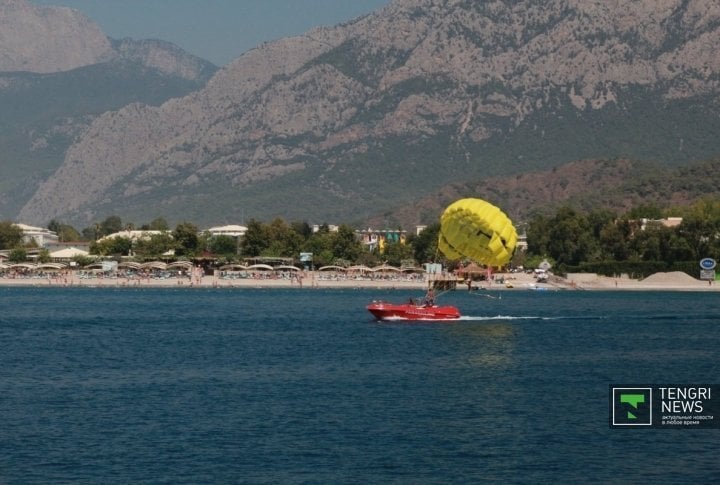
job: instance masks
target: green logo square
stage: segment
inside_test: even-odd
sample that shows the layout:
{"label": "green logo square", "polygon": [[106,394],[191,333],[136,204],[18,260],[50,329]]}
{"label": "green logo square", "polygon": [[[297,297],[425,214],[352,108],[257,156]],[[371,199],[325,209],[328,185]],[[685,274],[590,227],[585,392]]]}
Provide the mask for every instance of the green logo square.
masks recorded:
{"label": "green logo square", "polygon": [[652,388],[613,387],[611,390],[612,415],[611,426],[652,426]]}

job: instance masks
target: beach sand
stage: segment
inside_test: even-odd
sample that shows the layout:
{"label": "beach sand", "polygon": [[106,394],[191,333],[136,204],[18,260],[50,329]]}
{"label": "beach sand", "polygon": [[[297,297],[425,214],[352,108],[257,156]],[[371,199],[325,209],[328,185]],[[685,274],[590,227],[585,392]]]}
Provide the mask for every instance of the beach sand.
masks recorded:
{"label": "beach sand", "polygon": [[[0,286],[65,287],[123,287],[232,288],[360,288],[426,290],[429,284],[427,278],[419,277],[413,279],[399,278],[364,278],[336,277],[318,272],[304,272],[300,278],[275,278],[271,277],[236,279],[225,279],[215,276],[189,277],[160,279],[146,278],[98,278],[84,279],[73,273],[61,275],[56,278],[0,278]],[[644,280],[605,277],[594,274],[569,274],[564,278],[552,275],[547,283],[537,283],[533,274],[517,273],[496,273],[494,282],[481,281],[472,283],[473,288],[480,288],[490,290],[523,290],[546,289],[558,290],[641,291],[720,291],[720,286],[713,282],[702,281],[691,277],[684,272],[655,273]],[[458,281],[457,290],[467,290],[467,284]]]}

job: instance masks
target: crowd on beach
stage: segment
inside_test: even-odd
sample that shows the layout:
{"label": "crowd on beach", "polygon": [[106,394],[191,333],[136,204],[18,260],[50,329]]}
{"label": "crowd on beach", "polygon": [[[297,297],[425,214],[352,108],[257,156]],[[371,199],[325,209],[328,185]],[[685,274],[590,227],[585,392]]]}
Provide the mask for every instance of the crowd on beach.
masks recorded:
{"label": "crowd on beach", "polygon": [[594,274],[569,274],[564,277],[554,276],[548,281],[537,279],[537,275],[520,272],[492,274],[492,278],[468,279],[458,274],[446,273],[438,275],[419,272],[355,272],[339,271],[275,270],[263,271],[249,270],[233,271],[207,270],[200,266],[190,266],[179,269],[124,269],[111,271],[65,268],[55,270],[49,269],[40,270],[20,267],[0,269],[0,286],[91,286],[116,287],[163,286],[221,287],[373,287],[425,289],[438,280],[455,281],[457,289],[466,288],[470,290],[499,289],[637,290],[673,290],[696,291],[720,290],[714,281],[702,281],[681,272],[661,273],[639,280],[622,277],[605,277]]}
{"label": "crowd on beach", "polygon": [[201,286],[209,287],[242,286],[331,286],[379,286],[413,285],[424,288],[427,284],[427,275],[420,273],[402,273],[394,274],[380,273],[370,274],[335,272],[305,271],[222,271],[216,270],[207,275],[202,267],[197,266],[189,270],[166,271],[162,270],[124,271],[113,271],[109,272],[65,269],[57,271],[36,271],[17,269],[0,272],[0,285],[16,285],[37,286],[41,285],[64,286]]}

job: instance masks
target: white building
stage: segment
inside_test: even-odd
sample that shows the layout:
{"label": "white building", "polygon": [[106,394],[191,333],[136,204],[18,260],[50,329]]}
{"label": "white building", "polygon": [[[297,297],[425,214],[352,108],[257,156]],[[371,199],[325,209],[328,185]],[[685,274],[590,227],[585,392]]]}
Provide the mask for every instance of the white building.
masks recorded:
{"label": "white building", "polygon": [[247,227],[239,225],[227,225],[225,226],[221,226],[209,228],[207,232],[208,232],[214,236],[218,236],[222,235],[234,237],[240,237],[244,236],[247,231]]}
{"label": "white building", "polygon": [[125,230],[110,234],[99,239],[98,238],[98,242],[116,238],[124,238],[129,240],[134,241],[141,239],[150,239],[154,235],[165,233],[171,233],[170,231],[148,230]]}
{"label": "white building", "polygon": [[669,217],[667,218],[659,219],[655,219],[641,218],[641,230],[645,230],[650,225],[657,225],[669,228],[674,228],[678,226],[682,223],[683,217]]}
{"label": "white building", "polygon": [[23,242],[26,243],[33,241],[40,247],[45,247],[50,244],[54,244],[58,242],[59,239],[58,234],[45,228],[36,227],[18,223],[13,224],[22,231]]}
{"label": "white building", "polygon": [[[328,227],[328,231],[332,233],[335,233],[339,231],[339,227],[338,225],[328,224],[327,227]],[[315,233],[319,232],[322,226],[318,224],[313,224],[312,228],[312,232]]]}

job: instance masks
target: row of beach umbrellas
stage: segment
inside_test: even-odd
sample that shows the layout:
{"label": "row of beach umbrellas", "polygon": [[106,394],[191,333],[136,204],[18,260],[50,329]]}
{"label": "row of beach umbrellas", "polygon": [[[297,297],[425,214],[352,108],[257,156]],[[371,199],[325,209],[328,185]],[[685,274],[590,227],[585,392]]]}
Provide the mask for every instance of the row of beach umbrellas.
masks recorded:
{"label": "row of beach umbrellas", "polygon": [[[363,265],[357,265],[346,267],[331,265],[319,267],[317,271],[332,271],[354,273],[397,272],[425,272],[421,267],[406,267],[400,268],[385,264],[374,267],[370,267]],[[159,261],[154,261],[145,263],[129,262],[122,262],[112,269],[141,271],[145,270],[187,270],[192,269],[193,265],[190,261],[181,261],[170,263],[166,263]],[[0,263],[0,270],[61,270],[70,268],[69,263],[53,262],[49,263]],[[254,264],[250,265],[236,264],[229,264],[220,267],[220,271],[301,271],[301,268],[291,265],[285,265],[273,266],[265,264]],[[94,270],[107,268],[107,262],[96,262],[85,266],[81,269]]]}
{"label": "row of beach umbrellas", "polygon": [[[193,265],[190,261],[182,261],[171,263],[166,263],[158,261],[144,263],[130,262],[122,262],[117,265],[115,269],[124,270],[170,270],[174,269],[181,270],[187,270],[192,269]],[[46,263],[29,263],[0,263],[0,270],[62,270],[71,268],[69,263],[50,262]],[[97,262],[84,266],[80,269],[87,270],[106,269],[107,262]],[[78,269],[73,266],[72,269]]]}
{"label": "row of beach umbrellas", "polygon": [[[412,267],[414,268],[399,268],[386,264],[373,267],[369,267],[364,265],[358,265],[346,267],[334,265],[323,266],[318,268],[318,271],[356,272],[425,272],[422,268]],[[273,271],[301,271],[301,268],[290,265],[271,266],[266,264],[255,264],[251,265],[235,264],[229,264],[219,267],[223,271],[246,271],[250,270]]]}

